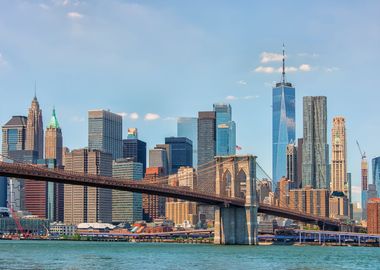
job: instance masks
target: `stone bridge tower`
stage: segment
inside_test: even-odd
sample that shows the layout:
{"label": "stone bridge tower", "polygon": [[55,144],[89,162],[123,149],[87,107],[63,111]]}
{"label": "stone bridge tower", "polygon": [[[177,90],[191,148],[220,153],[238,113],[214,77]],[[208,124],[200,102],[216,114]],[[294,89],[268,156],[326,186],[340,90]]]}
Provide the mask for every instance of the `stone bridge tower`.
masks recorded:
{"label": "stone bridge tower", "polygon": [[216,157],[216,181],[215,185],[216,189],[216,194],[223,196],[227,196],[245,199],[245,207],[233,207],[227,205],[223,207],[216,207],[215,214],[215,235],[214,240],[215,244],[234,245],[232,244],[251,245],[257,245],[257,212],[258,206],[256,192],[256,157],[251,155],[245,156],[234,156]]}

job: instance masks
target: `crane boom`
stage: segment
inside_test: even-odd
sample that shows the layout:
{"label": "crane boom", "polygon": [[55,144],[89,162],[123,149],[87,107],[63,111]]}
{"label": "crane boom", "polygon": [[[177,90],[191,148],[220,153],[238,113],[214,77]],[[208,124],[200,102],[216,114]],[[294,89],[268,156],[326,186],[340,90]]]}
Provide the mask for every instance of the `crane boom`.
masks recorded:
{"label": "crane boom", "polygon": [[366,157],[366,156],[365,152],[363,152],[358,141],[356,140],[357,145],[362,159],[365,159]]}

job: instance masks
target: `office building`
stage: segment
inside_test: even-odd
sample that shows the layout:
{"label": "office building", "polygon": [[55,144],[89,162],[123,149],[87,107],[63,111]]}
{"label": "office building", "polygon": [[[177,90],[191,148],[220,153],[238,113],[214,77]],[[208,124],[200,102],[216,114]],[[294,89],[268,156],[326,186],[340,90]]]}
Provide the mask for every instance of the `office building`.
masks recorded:
{"label": "office building", "polygon": [[376,186],[376,189],[378,193],[378,197],[380,197],[380,157],[377,157],[372,159],[372,170],[373,184],[377,185]]}
{"label": "office building", "polygon": [[185,137],[168,137],[166,138],[165,139],[165,145],[169,145],[169,149],[170,153],[169,152],[170,159],[171,161],[169,170],[171,174],[176,173],[180,167],[187,166],[192,167],[192,160],[193,162],[192,153],[193,153],[192,148],[192,144],[191,140]]}
{"label": "office building", "polygon": [[26,143],[25,148],[26,150],[37,151],[38,155],[38,159],[43,159],[44,149],[44,133],[42,115],[42,111],[40,108],[39,103],[36,96],[34,96],[29,111],[27,120],[26,133]]}
{"label": "office building", "polygon": [[192,141],[193,149],[193,167],[197,167],[197,157],[198,159],[197,153],[198,145],[197,147],[198,139],[198,119],[195,117],[181,117],[177,119],[177,137],[185,137],[191,140]]}
{"label": "office building", "polygon": [[169,173],[169,166],[168,155],[169,155],[166,149],[167,148],[157,148],[157,146],[153,149],[149,150],[149,167],[154,168],[162,168],[162,172],[164,175],[168,175]]}
{"label": "office building", "polygon": [[[143,220],[150,222],[154,219],[161,218],[165,216],[165,208],[166,198],[161,196],[144,194],[142,195],[143,205]],[[157,167],[149,167],[147,169],[145,177],[143,181],[150,182],[156,182],[161,181],[163,176],[165,176],[163,168]]]}
{"label": "office building", "polygon": [[293,143],[287,145],[286,160],[286,169],[287,167],[286,174],[286,178],[290,180],[293,184],[289,187],[292,188],[300,188],[302,184],[298,182],[297,169],[297,164],[298,166],[297,159],[297,153],[298,153],[296,145]]}
{"label": "office building", "polygon": [[[64,189],[64,222],[67,224],[89,223],[100,222],[112,222],[112,190],[100,188],[65,184]],[[112,176],[112,155],[98,150],[79,149],[77,150],[73,150],[65,156],[65,170],[80,173],[105,176]]]}
{"label": "office building", "polygon": [[[143,219],[142,208],[142,194],[124,191],[112,190],[112,222],[116,223],[127,222],[132,223]],[[134,180],[138,181],[143,179],[143,167],[142,163],[136,162],[131,159],[125,158],[127,159],[118,159],[115,161],[113,161],[112,168],[112,174],[114,178],[118,178],[130,180]]]}
{"label": "office building", "polygon": [[109,111],[101,110],[92,110],[88,112],[88,146],[90,150],[98,150],[104,153],[108,153],[112,154],[113,159],[122,158],[123,156],[122,128],[122,116],[116,114]]}
{"label": "office building", "polygon": [[368,204],[367,213],[368,217],[367,222],[367,226],[368,234],[380,234],[380,198],[373,198],[368,201]]}
{"label": "office building", "polygon": [[8,156],[9,151],[25,150],[26,142],[26,135],[27,117],[23,116],[13,116],[2,128],[2,155],[6,157]]}
{"label": "office building", "polygon": [[346,139],[346,135],[345,118],[341,117],[334,117],[333,120],[332,135],[332,139],[331,143],[332,147],[331,174],[331,191],[344,192],[344,194],[348,195],[347,174],[347,160]]}
{"label": "office building", "polygon": [[304,213],[315,215],[323,217],[329,217],[329,189],[314,189],[307,187],[308,188],[297,189],[293,189],[289,191],[289,208],[292,209],[297,210]]}
{"label": "office building", "polygon": [[346,195],[343,191],[333,191],[329,199],[329,212],[330,218],[339,219],[345,219],[349,218],[350,212],[350,204],[348,199]]}
{"label": "office building", "polygon": [[56,116],[55,109],[53,109],[52,117],[46,129],[45,136],[45,158],[48,159],[55,159],[58,167],[62,166],[63,152],[63,141],[62,132],[60,127]]}
{"label": "office building", "polygon": [[282,177],[286,175],[286,157],[287,145],[292,142],[295,142],[296,137],[295,104],[295,89],[291,83],[286,81],[285,72],[285,53],[283,49],[283,57],[282,80],[276,84],[272,91],[272,158],[272,170],[273,176],[272,178],[274,186]]}
{"label": "office building", "polygon": [[147,151],[146,146],[146,142],[142,141],[138,139],[137,129],[133,128],[129,128],[128,131],[128,138],[123,140],[123,158],[131,158],[136,162],[141,163],[143,166],[143,175],[145,174],[146,168],[146,158],[147,160],[146,153]]}
{"label": "office building", "polygon": [[303,161],[302,156],[303,142],[303,138],[298,138],[297,143],[297,180],[296,182],[300,189],[301,187],[302,189],[302,163]]}
{"label": "office building", "polygon": [[236,125],[234,121],[232,121],[232,110],[230,104],[214,104],[213,109],[215,113],[216,119],[216,155],[221,156],[236,155]]}
{"label": "office building", "polygon": [[310,187],[318,189],[326,189],[330,188],[328,168],[329,160],[328,162],[329,153],[328,155],[327,132],[327,98],[322,96],[313,97],[311,96],[303,97],[303,133],[302,160],[303,164],[302,169],[302,187],[310,186]]}

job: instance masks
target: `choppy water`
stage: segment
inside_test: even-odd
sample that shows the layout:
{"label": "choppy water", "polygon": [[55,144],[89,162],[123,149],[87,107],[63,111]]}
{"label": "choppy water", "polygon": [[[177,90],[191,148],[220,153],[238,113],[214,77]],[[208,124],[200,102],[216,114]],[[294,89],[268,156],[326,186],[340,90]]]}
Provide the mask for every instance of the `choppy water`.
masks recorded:
{"label": "choppy water", "polygon": [[106,242],[40,241],[0,241],[0,269],[145,269],[227,269],[231,270],[238,269],[267,269],[271,270],[290,269],[380,269],[380,248],[350,247],[280,246],[261,246],[257,247],[241,246],[223,246],[192,244],[138,243]]}

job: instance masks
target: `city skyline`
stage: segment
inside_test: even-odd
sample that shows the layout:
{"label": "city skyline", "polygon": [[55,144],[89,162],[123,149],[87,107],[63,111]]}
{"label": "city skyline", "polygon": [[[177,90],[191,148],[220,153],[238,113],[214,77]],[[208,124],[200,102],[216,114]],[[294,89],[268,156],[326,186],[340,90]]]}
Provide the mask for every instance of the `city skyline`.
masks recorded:
{"label": "city skyline", "polygon": [[[360,156],[355,145],[355,139],[360,140],[370,159],[377,156],[380,152],[373,134],[377,134],[376,118],[365,110],[359,109],[355,90],[360,89],[362,102],[369,107],[376,106],[376,95],[370,85],[375,85],[378,79],[372,69],[365,68],[366,73],[361,73],[361,65],[376,64],[378,57],[374,52],[375,45],[378,38],[376,23],[368,23],[374,20],[373,12],[378,4],[368,3],[362,6],[352,5],[348,8],[334,3],[330,12],[337,13],[335,30],[342,28],[345,22],[350,30],[349,41],[340,34],[333,44],[325,47],[321,39],[331,37],[332,31],[327,31],[327,34],[320,33],[320,39],[308,35],[304,44],[297,44],[297,37],[289,33],[291,27],[286,27],[281,35],[258,42],[254,42],[241,33],[235,34],[231,31],[227,31],[227,38],[236,37],[247,45],[235,45],[235,48],[243,48],[244,55],[237,55],[230,51],[221,61],[222,69],[215,66],[215,59],[228,49],[223,46],[216,46],[216,53],[207,58],[208,46],[191,53],[200,61],[198,57],[205,57],[207,63],[205,68],[211,65],[217,70],[206,74],[206,79],[200,73],[190,76],[192,83],[185,86],[178,81],[189,77],[192,68],[197,67],[192,61],[187,69],[183,71],[173,85],[169,77],[162,81],[157,78],[170,71],[175,64],[185,63],[188,58],[177,61],[170,59],[168,68],[153,77],[153,82],[159,82],[155,93],[149,83],[141,83],[141,74],[131,81],[121,79],[124,74],[109,74],[103,79],[91,77],[103,71],[98,61],[93,69],[85,72],[86,62],[92,63],[86,54],[82,57],[70,59],[79,64],[79,68],[74,71],[68,71],[71,66],[67,60],[53,58],[52,62],[45,60],[40,63],[30,55],[43,56],[42,51],[30,49],[17,57],[19,46],[11,47],[17,40],[1,27],[0,36],[8,39],[0,48],[1,57],[0,88],[5,89],[3,99],[7,101],[0,110],[1,123],[5,124],[12,115],[25,115],[34,91],[34,80],[37,80],[37,94],[46,122],[54,105],[57,109],[64,138],[64,144],[72,149],[76,149],[86,146],[87,136],[86,129],[80,135],[75,131],[86,125],[87,110],[98,107],[110,109],[114,112],[128,113],[123,122],[125,135],[125,129],[132,126],[139,128],[142,140],[146,141],[150,150],[165,137],[175,136],[176,122],[172,119],[179,116],[195,116],[198,111],[209,109],[210,105],[219,101],[232,103],[234,111],[234,118],[238,125],[237,144],[244,149],[238,153],[251,153],[258,156],[260,164],[271,174],[271,159],[270,140],[264,135],[270,133],[270,114],[271,82],[279,79],[280,73],[265,74],[258,71],[271,72],[271,67],[277,67],[279,62],[265,62],[271,57],[266,54],[260,60],[259,55],[265,52],[279,53],[283,40],[287,45],[288,56],[298,68],[303,64],[312,66],[310,72],[295,72],[291,75],[297,89],[296,111],[298,120],[303,118],[299,116],[302,111],[301,96],[312,95],[326,95],[329,101],[328,116],[328,130],[331,130],[331,120],[333,115],[343,115],[347,119],[348,149],[348,171],[352,172],[353,186],[360,187]],[[25,17],[35,19],[36,14],[48,17],[50,12],[58,15],[55,24],[66,26],[65,31],[74,35],[78,27],[96,29],[102,25],[89,26],[94,14],[98,15],[99,11],[87,6],[52,7],[47,11],[40,6],[26,3],[35,12]],[[209,21],[203,23],[183,15],[191,15],[192,9],[187,12],[177,5],[168,11],[169,15],[180,14],[181,19],[171,15],[166,19],[162,17],[163,9],[147,2],[142,4],[126,5],[126,12],[141,12],[145,14],[155,13],[164,24],[156,27],[168,27],[167,22],[179,20],[181,28],[188,23],[208,32],[215,25]],[[354,41],[363,39],[366,33],[361,33],[360,28],[361,24],[372,27],[370,32],[373,44],[361,44],[363,49],[361,53],[353,53],[357,45]],[[354,13],[359,13],[370,12],[364,23],[354,26],[346,20]],[[3,13],[23,14],[22,7],[11,4],[3,9]],[[157,97],[176,90],[183,95],[174,95],[173,99],[157,102]],[[20,30],[7,15],[2,13],[2,17],[6,18],[11,30],[21,36]],[[49,43],[46,37],[36,34],[32,40],[34,44],[40,42],[46,47]],[[57,70],[62,72],[62,76],[53,76],[49,69],[58,62],[64,64]],[[32,73],[26,74],[21,65],[25,63],[38,65]],[[314,18],[313,22],[324,30],[330,25]],[[120,68],[120,62],[109,59],[108,67],[115,65],[113,71]],[[289,12],[290,7],[280,6],[273,9],[274,15],[284,9]],[[154,66],[164,65],[166,61],[161,58],[153,60]],[[87,95],[91,90],[96,94],[83,103],[82,95]],[[225,11],[230,6],[224,2],[217,8]],[[75,20],[71,12],[76,12],[84,16]],[[302,125],[297,124],[297,134],[302,134]],[[75,36],[69,35],[69,44],[74,43]],[[83,74],[84,78],[77,81],[76,73]],[[230,76],[220,76],[221,71],[225,73],[232,71]],[[269,29],[274,31],[274,26],[278,21],[274,20]],[[106,10],[114,9],[116,4],[113,2]],[[118,95],[118,98],[108,98],[110,93]],[[354,191],[354,201],[358,201],[358,193]],[[136,71],[131,73],[132,78],[136,72],[141,72],[141,65]],[[252,27],[253,33],[260,33],[259,29]],[[255,125],[265,132],[256,132]],[[342,102],[341,96],[346,96],[348,101]],[[188,101],[180,106],[179,99]],[[69,53],[67,48],[61,48],[63,53]],[[307,51],[311,56],[299,56]],[[319,8],[316,12],[328,15]],[[16,79],[16,74],[20,74],[23,79]],[[197,39],[204,45],[202,36]],[[231,69],[224,68],[233,62]],[[238,11],[243,14],[244,5]],[[307,12],[299,20],[306,19]],[[48,55],[58,53],[50,50]],[[211,89],[210,93],[205,93],[205,89]],[[340,48],[343,41],[347,46]],[[225,26],[225,20],[218,19]],[[307,25],[312,28],[313,25],[310,21]],[[17,91],[17,97],[10,96]],[[257,68],[257,72],[248,72]],[[347,78],[356,78],[349,82]],[[198,96],[204,93],[204,99]],[[109,26],[102,26],[104,31]],[[49,33],[53,30],[44,28]],[[219,39],[222,35],[214,34]],[[313,66],[320,68],[313,71]],[[68,81],[66,77],[71,78],[72,82]],[[7,104],[18,104],[11,107]],[[330,133],[327,142],[331,141]],[[179,35],[175,30],[175,38]],[[140,115],[138,120],[135,112]],[[300,8],[306,7],[300,3]],[[285,26],[291,26],[287,21]],[[117,79],[115,85],[112,79]],[[147,120],[141,120],[145,115]],[[59,21],[59,17],[66,22]],[[56,38],[63,38],[57,34]]]}

